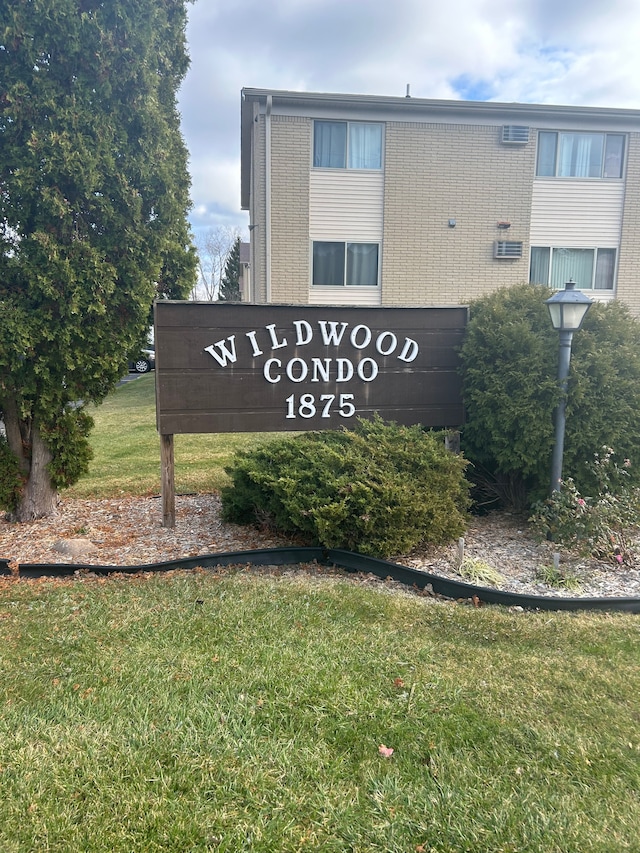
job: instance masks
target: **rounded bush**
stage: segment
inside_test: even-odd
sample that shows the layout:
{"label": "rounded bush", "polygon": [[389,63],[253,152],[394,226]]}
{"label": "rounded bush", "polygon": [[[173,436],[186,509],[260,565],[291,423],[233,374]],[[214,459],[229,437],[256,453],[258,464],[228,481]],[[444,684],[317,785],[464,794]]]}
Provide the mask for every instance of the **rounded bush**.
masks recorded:
{"label": "rounded bush", "polygon": [[[557,377],[559,344],[558,333],[552,328],[545,302],[551,291],[538,285],[522,285],[497,291],[473,303],[460,356],[467,419],[462,434],[462,448],[473,465],[472,478],[486,477],[515,494],[520,486],[527,503],[543,498],[549,490],[551,459],[554,437],[554,412],[559,396]],[[636,472],[640,457],[640,326],[621,303],[593,303],[582,329],[574,335],[567,398],[563,477],[572,477],[580,491],[588,495],[597,488],[590,465],[601,446],[612,447],[619,457],[631,459]]]}
{"label": "rounded bush", "polygon": [[346,549],[377,557],[386,557],[404,552],[422,542],[441,543],[461,535],[466,528],[469,485],[464,476],[466,461],[445,449],[442,436],[424,431],[421,427],[403,427],[376,419],[372,421],[360,420],[354,430],[312,432],[270,442],[252,450],[237,452],[233,465],[227,469],[233,484],[222,490],[223,518],[238,523],[253,523],[266,520],[281,531],[307,534],[310,540],[326,547]]}

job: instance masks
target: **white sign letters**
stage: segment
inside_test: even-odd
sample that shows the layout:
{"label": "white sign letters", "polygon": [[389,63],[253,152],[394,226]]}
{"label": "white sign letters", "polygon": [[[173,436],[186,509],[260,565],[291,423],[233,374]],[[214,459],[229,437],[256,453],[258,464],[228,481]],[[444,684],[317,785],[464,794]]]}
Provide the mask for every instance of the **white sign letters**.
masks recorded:
{"label": "white sign letters", "polygon": [[[419,344],[409,336],[399,337],[393,330],[373,331],[369,326],[332,320],[319,320],[314,324],[304,319],[293,320],[290,329],[278,330],[273,322],[259,329],[248,330],[239,340],[234,333],[204,348],[220,368],[227,368],[236,364],[243,349],[251,360],[262,359],[262,374],[266,383],[277,386],[284,378],[295,384],[332,383],[343,386],[347,383],[373,383],[379,374],[381,358],[394,358],[402,365],[410,365],[419,355]],[[287,419],[320,417],[329,418],[334,412],[345,418],[356,415],[355,396],[352,392],[331,394],[292,394],[284,400]],[[326,355],[305,358],[304,348],[313,342],[325,348]]]}

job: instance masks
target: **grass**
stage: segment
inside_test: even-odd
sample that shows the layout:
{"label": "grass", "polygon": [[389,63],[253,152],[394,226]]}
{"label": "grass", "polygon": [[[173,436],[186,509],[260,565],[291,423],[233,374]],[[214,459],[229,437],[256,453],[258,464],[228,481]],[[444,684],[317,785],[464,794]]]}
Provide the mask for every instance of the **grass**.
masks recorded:
{"label": "grass", "polygon": [[503,583],[504,579],[500,572],[485,561],[479,558],[465,558],[460,565],[459,570],[460,575],[471,583],[483,586],[492,586],[496,587]]}
{"label": "grass", "polygon": [[[63,494],[71,497],[84,498],[105,498],[123,495],[146,495],[160,493],[160,446],[156,427],[154,374],[148,374],[118,388],[103,404],[90,411],[96,423],[89,438],[94,454],[89,473]],[[176,435],[174,440],[175,454],[175,480],[177,493],[201,493],[219,490],[229,480],[223,468],[230,463],[235,450],[256,445],[256,440],[269,440],[269,434],[234,433],[236,434]]]}
{"label": "grass", "polygon": [[[639,851],[640,801],[638,621],[628,615],[517,614],[495,608],[474,609],[332,580],[266,577],[229,571],[219,576],[202,572],[125,580],[5,584],[0,590],[0,666],[2,670],[0,736],[0,848],[6,853],[29,851],[303,851],[474,851]],[[395,749],[391,759],[378,754],[382,744]]]}
{"label": "grass", "polygon": [[[301,853],[610,853],[639,850],[640,802],[640,622],[632,615],[516,612],[494,607],[474,608],[324,576],[256,574],[229,569],[217,574],[203,571],[93,579],[0,582],[0,848],[3,852],[196,853]],[[96,414],[93,471],[70,493],[85,497],[148,493],[158,490],[158,441],[154,426],[153,377],[144,377],[119,389]],[[177,489],[187,491],[218,488],[234,447],[255,442],[256,436],[177,436]],[[390,758],[379,753],[381,745],[394,749]]]}
{"label": "grass", "polygon": [[557,568],[553,565],[543,565],[538,567],[536,574],[536,578],[546,585],[551,587],[568,589],[569,590],[579,590],[581,586],[580,578],[572,572]]}

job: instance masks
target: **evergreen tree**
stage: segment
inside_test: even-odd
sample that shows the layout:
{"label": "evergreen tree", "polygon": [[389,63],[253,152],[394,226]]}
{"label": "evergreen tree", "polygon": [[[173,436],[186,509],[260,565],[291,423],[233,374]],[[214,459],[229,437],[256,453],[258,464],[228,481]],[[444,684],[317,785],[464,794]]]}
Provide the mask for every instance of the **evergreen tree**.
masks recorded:
{"label": "evergreen tree", "polygon": [[241,301],[240,280],[240,250],[241,238],[238,236],[235,241],[226,262],[224,273],[221,282],[219,296],[219,301],[236,302]]}
{"label": "evergreen tree", "polygon": [[87,438],[92,422],[84,407],[102,400],[126,370],[127,354],[144,335],[154,295],[186,296],[192,284],[196,262],[186,218],[189,206],[187,156],[180,130],[175,96],[189,64],[185,46],[186,0],[25,0],[0,5],[0,413],[6,425],[6,442],[0,461],[5,471],[18,469],[19,481],[13,510],[18,521],[49,515],[55,507],[57,489],[74,483],[87,468],[90,452]]}

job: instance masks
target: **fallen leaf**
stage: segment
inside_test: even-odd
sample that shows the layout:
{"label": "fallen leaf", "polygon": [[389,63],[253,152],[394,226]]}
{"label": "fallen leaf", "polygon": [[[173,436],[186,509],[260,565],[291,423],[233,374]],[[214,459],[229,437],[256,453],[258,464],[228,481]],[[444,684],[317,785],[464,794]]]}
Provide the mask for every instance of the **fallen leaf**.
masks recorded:
{"label": "fallen leaf", "polygon": [[387,746],[383,744],[381,744],[378,749],[380,755],[385,758],[389,758],[394,754],[394,749]]}
{"label": "fallen leaf", "polygon": [[396,678],[395,678],[393,683],[396,688],[399,688],[404,687],[404,682],[402,678],[398,677]]}

